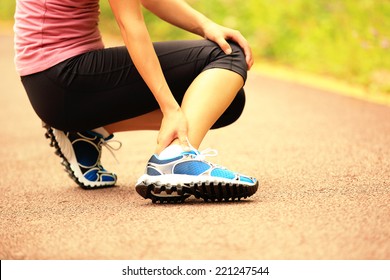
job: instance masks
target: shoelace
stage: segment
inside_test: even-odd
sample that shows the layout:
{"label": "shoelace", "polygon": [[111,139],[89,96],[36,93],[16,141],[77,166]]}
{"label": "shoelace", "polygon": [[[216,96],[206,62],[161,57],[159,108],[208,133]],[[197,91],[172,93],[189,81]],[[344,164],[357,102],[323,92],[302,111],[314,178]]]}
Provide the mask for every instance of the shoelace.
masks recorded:
{"label": "shoelace", "polygon": [[[104,140],[102,137],[100,144],[106,148],[111,154],[117,163],[119,163],[119,162],[114,152],[119,150],[122,146],[122,142],[121,142],[118,140],[111,139],[107,140]],[[120,145],[118,147],[114,147],[111,143],[116,143]],[[99,160],[100,162],[100,159]]]}
{"label": "shoelace", "polygon": [[215,149],[209,148],[207,148],[201,151],[198,152],[200,153],[195,156],[196,159],[205,160],[207,156],[208,157],[214,157],[218,155],[218,151]]}
{"label": "shoelace", "polygon": [[[214,157],[218,155],[218,151],[215,149],[209,148],[204,149],[206,150],[198,151],[199,153],[193,158],[205,161],[206,159],[206,157]],[[222,169],[231,171],[227,168],[221,165],[213,163],[211,163],[207,161],[207,163],[211,165],[214,168],[218,168]],[[235,172],[233,172],[236,176],[236,178],[238,178],[237,176],[240,176],[240,174]]]}
{"label": "shoelace", "polygon": [[[119,162],[114,153],[114,151],[118,151],[122,146],[122,144],[120,141],[112,139],[106,140],[105,141],[102,137],[100,140],[100,146],[104,146],[111,154],[118,164]],[[68,160],[71,156],[72,152],[71,152],[73,148],[71,143],[68,141],[66,141],[66,136],[64,137],[59,137],[55,139],[59,142],[59,146],[61,147],[62,152]],[[118,147],[113,147],[115,146],[110,145],[110,143],[115,143],[119,144]],[[99,156],[98,161],[100,166],[100,162],[101,152],[99,152]],[[56,129],[52,131],[55,133]]]}
{"label": "shoelace", "polygon": [[189,146],[191,150],[196,152],[195,159],[204,160],[208,157],[212,156],[213,157],[218,155],[218,151],[216,149],[208,148],[205,149],[201,151],[199,151],[193,147],[187,137],[187,142],[188,148]]}

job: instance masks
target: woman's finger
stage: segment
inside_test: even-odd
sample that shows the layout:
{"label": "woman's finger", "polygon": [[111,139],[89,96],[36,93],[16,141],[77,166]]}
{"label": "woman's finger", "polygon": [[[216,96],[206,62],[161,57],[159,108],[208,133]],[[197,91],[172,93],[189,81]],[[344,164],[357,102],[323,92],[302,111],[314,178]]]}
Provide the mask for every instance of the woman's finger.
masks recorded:
{"label": "woman's finger", "polygon": [[234,30],[230,32],[229,38],[234,41],[241,47],[244,52],[248,69],[249,70],[252,66],[254,62],[254,61],[251,48],[250,47],[248,42],[240,32],[236,30]]}
{"label": "woman's finger", "polygon": [[215,41],[224,52],[224,53],[228,55],[232,53],[232,50],[229,44],[226,40],[225,38],[221,37],[220,37],[215,40]]}

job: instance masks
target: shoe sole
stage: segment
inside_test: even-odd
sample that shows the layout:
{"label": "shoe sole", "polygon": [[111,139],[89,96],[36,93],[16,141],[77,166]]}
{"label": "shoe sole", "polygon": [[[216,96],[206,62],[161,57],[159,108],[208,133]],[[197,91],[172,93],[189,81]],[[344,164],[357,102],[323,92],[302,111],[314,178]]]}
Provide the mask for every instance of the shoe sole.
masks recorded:
{"label": "shoe sole", "polygon": [[137,193],[146,199],[151,199],[153,203],[181,203],[193,194],[197,199],[202,198],[205,202],[212,201],[210,202],[219,201],[232,201],[244,199],[249,197],[256,193],[258,188],[258,180],[255,185],[247,185],[232,183],[200,182],[188,184],[166,185],[162,185],[158,183],[153,183],[149,184],[141,181],[136,186]]}
{"label": "shoe sole", "polygon": [[104,184],[100,185],[95,182],[91,182],[85,183],[81,181],[80,180],[76,175],[74,170],[72,168],[70,163],[63,153],[54,133],[53,129],[49,126],[45,124],[43,126],[46,130],[45,137],[50,140],[50,146],[55,148],[55,154],[61,158],[62,160],[61,164],[63,165],[65,170],[68,174],[71,179],[82,188],[84,189],[88,189],[105,188],[112,187],[114,186],[116,182],[112,184]]}

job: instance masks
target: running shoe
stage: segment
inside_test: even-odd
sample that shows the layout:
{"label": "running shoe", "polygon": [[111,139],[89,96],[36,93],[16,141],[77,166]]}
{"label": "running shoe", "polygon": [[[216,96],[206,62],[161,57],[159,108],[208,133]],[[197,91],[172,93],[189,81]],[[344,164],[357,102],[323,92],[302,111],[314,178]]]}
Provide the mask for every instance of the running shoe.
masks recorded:
{"label": "running shoe", "polygon": [[86,189],[110,187],[115,185],[117,178],[115,174],[104,169],[100,162],[102,149],[102,145],[106,145],[107,141],[113,138],[113,134],[105,138],[100,134],[92,131],[80,132],[65,132],[58,130],[46,125],[43,126],[47,131],[45,135],[51,141],[49,145],[56,149],[55,153],[63,159],[62,163],[71,178],[81,187]]}
{"label": "running shoe", "polygon": [[214,150],[210,149],[200,152],[194,149],[183,152],[176,157],[168,159],[162,159],[157,155],[153,155],[148,162],[146,168],[146,173],[140,177],[136,185],[136,190],[139,195],[146,199],[151,199],[153,203],[175,203],[182,202],[187,198],[192,195],[205,201],[221,201],[238,200],[252,196],[258,190],[258,181],[254,178],[230,171],[224,167],[210,163],[204,158],[207,156],[213,156],[218,153]]}

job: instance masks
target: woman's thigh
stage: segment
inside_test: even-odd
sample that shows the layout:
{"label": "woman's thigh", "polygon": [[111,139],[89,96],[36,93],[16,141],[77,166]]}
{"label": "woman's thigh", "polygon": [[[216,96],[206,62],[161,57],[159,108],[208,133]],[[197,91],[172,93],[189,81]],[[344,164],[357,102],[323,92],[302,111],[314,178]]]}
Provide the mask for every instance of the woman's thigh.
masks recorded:
{"label": "woman's thigh", "polygon": [[[71,58],[41,73],[21,78],[31,102],[38,115],[51,126],[64,130],[85,130],[132,118],[158,109],[158,105],[153,95],[136,69],[125,47],[116,47],[93,51]],[[175,41],[156,43],[154,45],[166,79],[176,99],[180,103],[187,89],[197,75],[211,65],[218,67],[217,59],[220,54],[215,53],[220,51],[213,42],[205,40],[197,40],[195,41]]]}

